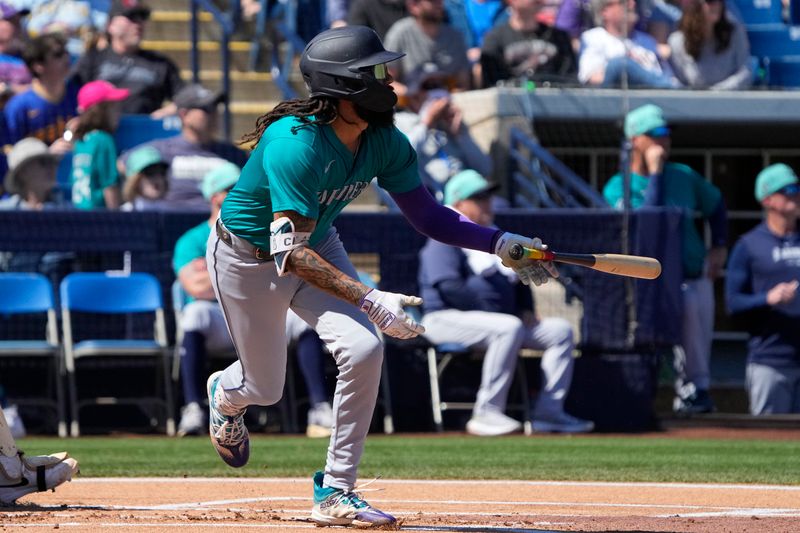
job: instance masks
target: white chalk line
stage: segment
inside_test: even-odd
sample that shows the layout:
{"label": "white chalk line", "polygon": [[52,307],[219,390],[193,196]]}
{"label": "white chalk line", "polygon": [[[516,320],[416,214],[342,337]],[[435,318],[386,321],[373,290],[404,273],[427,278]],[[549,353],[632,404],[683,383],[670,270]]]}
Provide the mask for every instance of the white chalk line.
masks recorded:
{"label": "white chalk line", "polygon": [[[775,491],[793,491],[800,492],[800,485],[739,484],[660,482],[613,482],[591,481],[502,480],[440,480],[388,479],[380,478],[378,484],[401,485],[494,485],[586,487],[616,487],[627,488],[634,487],[692,489],[705,490],[742,490]],[[189,477],[185,478],[173,477],[153,477],[131,478],[77,478],[72,481],[78,483],[214,483],[220,482],[265,484],[296,483],[311,485],[310,478],[247,478],[225,477]]]}

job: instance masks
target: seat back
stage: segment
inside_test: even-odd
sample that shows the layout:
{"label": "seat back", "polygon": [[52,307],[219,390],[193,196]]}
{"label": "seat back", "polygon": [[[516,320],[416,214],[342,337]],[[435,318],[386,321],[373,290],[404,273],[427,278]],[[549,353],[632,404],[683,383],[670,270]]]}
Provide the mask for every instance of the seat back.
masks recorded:
{"label": "seat back", "polygon": [[66,276],[63,280],[60,287],[62,309],[83,312],[121,314],[163,310],[163,302],[160,283],[152,274],[138,272],[125,275],[115,275],[96,272],[98,273],[73,273]]}
{"label": "seat back", "polygon": [[54,296],[51,283],[45,276],[35,273],[0,273],[0,314],[15,314],[45,312],[54,308]]}

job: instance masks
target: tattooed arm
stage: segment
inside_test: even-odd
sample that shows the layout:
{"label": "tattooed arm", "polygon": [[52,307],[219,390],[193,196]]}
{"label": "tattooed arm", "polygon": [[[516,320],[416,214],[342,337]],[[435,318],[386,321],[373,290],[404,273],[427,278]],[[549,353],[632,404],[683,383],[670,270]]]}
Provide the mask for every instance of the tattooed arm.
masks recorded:
{"label": "tattooed arm", "polygon": [[[333,265],[321,257],[318,253],[308,246],[293,249],[288,257],[287,270],[314,286],[339,298],[358,306],[361,301],[370,290],[367,286],[345,274]],[[295,232],[313,232],[316,225],[316,219],[305,217],[293,211],[274,212],[274,220],[287,216],[294,223]]]}

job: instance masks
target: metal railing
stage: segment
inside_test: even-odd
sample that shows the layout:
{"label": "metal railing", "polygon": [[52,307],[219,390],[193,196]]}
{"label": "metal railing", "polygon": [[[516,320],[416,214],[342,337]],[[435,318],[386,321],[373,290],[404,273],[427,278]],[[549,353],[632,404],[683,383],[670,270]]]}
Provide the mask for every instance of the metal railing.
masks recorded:
{"label": "metal railing", "polygon": [[515,207],[542,207],[546,208],[569,207],[581,208],[590,207],[608,207],[603,197],[563,163],[525,132],[517,128],[511,128],[509,152],[512,163],[507,185],[508,199]]}
{"label": "metal railing", "polygon": [[190,0],[191,19],[190,24],[191,40],[190,61],[193,79],[194,83],[200,83],[199,72],[200,68],[199,33],[199,9],[209,12],[221,30],[220,47],[221,60],[222,90],[225,96],[223,104],[223,124],[224,134],[227,141],[231,141],[231,129],[230,94],[231,85],[230,78],[230,55],[229,42],[234,31],[239,11],[239,2],[235,2],[231,13],[224,13],[209,0]]}
{"label": "metal railing", "polygon": [[272,80],[279,89],[285,99],[297,98],[297,93],[291,85],[289,81],[295,58],[305,48],[306,42],[297,34],[297,26],[298,4],[297,0],[280,0],[269,9],[269,0],[261,0],[261,7],[256,18],[255,34],[251,44],[249,58],[249,68],[255,71],[261,49],[261,42],[267,30],[268,21],[274,21],[273,28],[285,41],[284,54],[281,58],[281,48],[276,40],[271,48],[270,69]]}

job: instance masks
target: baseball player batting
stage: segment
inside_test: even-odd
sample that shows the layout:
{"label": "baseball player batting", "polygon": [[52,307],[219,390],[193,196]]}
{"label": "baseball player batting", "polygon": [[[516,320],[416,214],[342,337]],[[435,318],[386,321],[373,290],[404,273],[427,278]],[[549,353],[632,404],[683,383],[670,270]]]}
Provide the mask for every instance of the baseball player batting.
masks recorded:
{"label": "baseball player batting", "polygon": [[404,55],[385,50],[375,31],[364,26],[348,26],[322,32],[310,41],[301,56],[300,69],[311,95],[307,99],[283,101],[257,121],[256,129],[242,140],[258,142],[234,188],[229,192],[208,242],[207,259],[215,291],[238,354],[238,361],[208,378],[211,440],[222,459],[234,468],[246,465],[249,455],[249,436],[242,417],[248,405],[271,405],[279,401],[284,387],[286,362],[285,317],[289,308],[316,330],[339,366],[333,402],[334,421],[324,470],[314,474],[312,520],[322,526],[393,527],[396,518],[370,505],[356,491],[357,470],[374,410],[384,351],[374,326],[391,336],[406,340],[425,331],[404,312],[404,306],[421,304],[421,298],[371,289],[360,282],[332,223],[337,216],[376,177],[380,186],[390,193],[407,219],[422,234],[450,245],[495,253],[527,283],[542,283],[558,273],[550,262],[527,259],[513,260],[508,253],[513,244],[542,249],[542,241],[481,226],[437,203],[419,181],[416,156],[406,137],[392,124],[396,98],[386,64]]}

